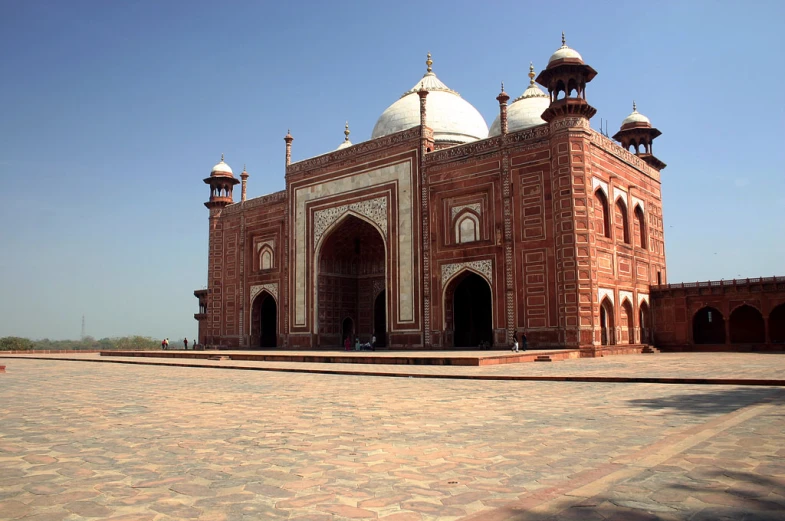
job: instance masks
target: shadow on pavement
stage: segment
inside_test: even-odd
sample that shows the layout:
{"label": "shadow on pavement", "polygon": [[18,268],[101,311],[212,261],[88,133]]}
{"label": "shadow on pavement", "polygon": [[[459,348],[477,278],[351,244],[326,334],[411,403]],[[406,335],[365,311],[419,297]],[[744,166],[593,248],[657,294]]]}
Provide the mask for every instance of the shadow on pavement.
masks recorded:
{"label": "shadow on pavement", "polygon": [[679,414],[694,415],[710,415],[725,414],[762,401],[769,401],[776,404],[785,404],[785,390],[769,388],[754,388],[735,387],[705,392],[673,395],[659,398],[629,400],[628,403],[635,407],[640,407],[663,410],[669,410]]}

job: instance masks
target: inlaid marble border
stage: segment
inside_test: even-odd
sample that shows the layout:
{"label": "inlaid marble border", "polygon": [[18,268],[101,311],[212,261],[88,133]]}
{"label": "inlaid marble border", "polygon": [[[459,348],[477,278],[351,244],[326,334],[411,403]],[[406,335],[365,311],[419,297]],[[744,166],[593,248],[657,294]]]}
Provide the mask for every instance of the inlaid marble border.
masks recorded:
{"label": "inlaid marble border", "polygon": [[266,291],[272,295],[276,302],[276,322],[278,319],[278,313],[280,313],[280,308],[278,305],[278,283],[266,283],[268,284],[255,285],[250,287],[249,314],[248,329],[247,335],[251,334],[252,321],[253,307],[253,303],[255,299],[262,291]]}
{"label": "inlaid marble border", "polygon": [[441,269],[441,274],[442,288],[445,288],[450,280],[458,273],[465,269],[469,269],[477,272],[483,275],[492,286],[493,279],[493,263],[492,259],[486,259],[484,260],[446,264],[442,264]]}
{"label": "inlaid marble border", "polygon": [[326,231],[335,222],[348,212],[353,212],[368,218],[377,225],[382,232],[385,242],[388,238],[387,207],[387,197],[380,197],[378,198],[347,204],[314,212],[314,239],[313,243],[314,251],[316,250],[320,240]]}
{"label": "inlaid marble border", "polygon": [[611,303],[615,306],[615,293],[614,289],[604,288],[598,288],[598,302],[601,303],[604,297],[608,297]]}

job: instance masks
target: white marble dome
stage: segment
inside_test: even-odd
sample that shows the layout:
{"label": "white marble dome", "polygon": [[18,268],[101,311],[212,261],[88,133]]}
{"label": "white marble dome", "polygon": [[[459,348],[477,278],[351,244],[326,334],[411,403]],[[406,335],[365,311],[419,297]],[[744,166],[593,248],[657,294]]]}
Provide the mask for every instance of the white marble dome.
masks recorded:
{"label": "white marble dome", "polygon": [[646,124],[650,126],[651,124],[650,120],[645,116],[637,111],[635,103],[633,103],[633,111],[628,117],[623,120],[622,125],[623,126],[630,124],[634,124],[641,123]]}
{"label": "white marble dome", "polygon": [[398,100],[386,109],[378,119],[372,132],[372,139],[381,137],[418,126],[420,122],[420,102],[417,93],[421,86],[429,92],[426,99],[427,125],[433,130],[435,142],[466,143],[487,138],[488,134],[487,124],[481,114],[470,104],[440,81],[430,69],[429,63],[429,72]]}
{"label": "white marble dome", "polygon": [[548,62],[549,66],[553,62],[558,60],[570,58],[573,59],[577,59],[583,62],[582,56],[575,50],[567,46],[565,38],[564,33],[562,33],[562,46],[553,53]]}
{"label": "white marble dome", "polygon": [[[530,66],[530,85],[522,95],[514,100],[509,106],[507,110],[508,132],[514,132],[546,123],[541,117],[543,113],[550,105],[550,97],[540,89],[535,83],[533,79],[534,74],[533,70],[533,66]],[[497,136],[501,134],[501,127],[500,116],[497,116],[490,128],[489,137]]]}
{"label": "white marble dome", "polygon": [[233,176],[233,172],[229,165],[224,162],[223,154],[222,153],[221,161],[214,166],[211,171],[211,174],[221,173],[225,173]]}

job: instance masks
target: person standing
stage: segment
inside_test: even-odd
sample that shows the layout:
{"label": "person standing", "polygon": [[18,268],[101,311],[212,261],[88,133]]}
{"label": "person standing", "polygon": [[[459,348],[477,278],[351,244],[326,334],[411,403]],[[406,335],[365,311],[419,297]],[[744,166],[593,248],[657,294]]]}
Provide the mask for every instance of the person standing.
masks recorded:
{"label": "person standing", "polygon": [[527,338],[525,332],[523,332],[521,338],[522,342],[522,350],[525,351],[527,350]]}
{"label": "person standing", "polygon": [[513,338],[513,342],[512,351],[517,353],[518,351],[519,353],[519,346],[517,338],[514,335]]}
{"label": "person standing", "polygon": [[166,346],[163,348],[168,350],[169,345],[169,341],[168,338],[165,338],[164,341],[164,345]]}
{"label": "person standing", "polygon": [[372,336],[371,343],[371,347],[372,351],[375,351],[376,341],[376,339],[375,332]]}
{"label": "person standing", "polygon": [[184,345],[184,349],[187,350],[188,348],[188,340],[186,336],[183,341]]}
{"label": "person standing", "polygon": [[166,340],[164,340],[166,339],[162,340],[161,345],[162,350],[165,350],[166,348]]}

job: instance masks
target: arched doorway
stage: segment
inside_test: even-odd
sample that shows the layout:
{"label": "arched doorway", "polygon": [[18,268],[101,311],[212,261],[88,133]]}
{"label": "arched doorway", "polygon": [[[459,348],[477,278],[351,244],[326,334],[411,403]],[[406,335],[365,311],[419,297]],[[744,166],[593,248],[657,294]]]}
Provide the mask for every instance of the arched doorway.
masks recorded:
{"label": "arched doorway", "polygon": [[773,309],[769,315],[769,331],[770,341],[773,343],[785,343],[785,304],[780,304]]}
{"label": "arched doorway", "polygon": [[347,317],[343,320],[342,324],[342,328],[341,339],[344,345],[347,338],[349,339],[350,345],[353,345],[354,329],[354,323],[352,319]]}
{"label": "arched doorway", "polygon": [[730,316],[729,331],[731,343],[736,344],[765,343],[765,326],[763,316],[759,310],[749,305],[743,305],[733,310]]}
{"label": "arched doorway", "polygon": [[493,343],[492,318],[492,298],[490,285],[482,276],[470,271],[465,271],[450,282],[448,289],[445,293],[445,300],[450,300],[451,306],[447,311],[451,316],[447,319],[454,329],[453,346],[475,348],[486,343],[490,347]]}
{"label": "arched doorway", "polygon": [[647,345],[650,341],[649,322],[649,308],[647,302],[642,301],[639,306],[639,318],[640,338],[640,342]]}
{"label": "arched doorway", "polygon": [[631,344],[635,342],[634,337],[634,315],[632,305],[628,299],[626,299],[622,302],[621,311],[621,322],[622,338],[620,343],[624,343]]}
{"label": "arched doorway", "polygon": [[264,291],[255,298],[252,306],[251,319],[251,335],[250,346],[255,347],[269,348],[277,346],[277,305],[273,296],[265,291]]}
{"label": "arched doorway", "polygon": [[376,347],[386,347],[386,291],[382,290],[376,298],[374,304],[374,320],[373,333],[376,337]]}
{"label": "arched doorway", "polygon": [[602,300],[600,308],[601,345],[611,345],[615,343],[615,326],[613,305],[607,297]]}
{"label": "arched doorway", "polygon": [[695,315],[693,319],[693,338],[695,344],[725,344],[725,330],[724,317],[717,309],[710,307],[703,307]]}
{"label": "arched doorway", "polygon": [[318,251],[318,281],[316,287],[316,322],[318,334],[318,346],[342,346],[347,333],[346,329],[347,319],[351,321],[353,335],[357,335],[362,343],[370,341],[375,325],[374,307],[375,301],[374,288],[385,285],[386,250],[383,236],[372,224],[352,214],[348,214],[332,227],[327,236],[323,238]]}

